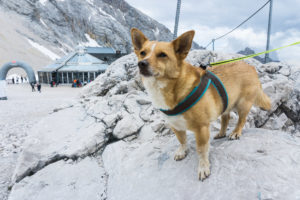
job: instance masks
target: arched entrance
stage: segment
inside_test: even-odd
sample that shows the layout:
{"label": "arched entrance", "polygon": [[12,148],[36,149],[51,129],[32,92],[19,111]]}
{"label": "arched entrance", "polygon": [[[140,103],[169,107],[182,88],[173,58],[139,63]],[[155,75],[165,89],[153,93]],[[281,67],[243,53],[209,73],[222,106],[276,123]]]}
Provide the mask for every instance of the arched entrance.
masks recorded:
{"label": "arched entrance", "polygon": [[36,81],[35,74],[33,70],[30,66],[23,62],[17,61],[13,61],[5,64],[0,68],[0,81],[6,79],[6,76],[9,70],[13,68],[19,67],[24,69],[27,74],[29,81],[29,83],[36,83]]}
{"label": "arched entrance", "polygon": [[36,82],[35,74],[33,70],[30,66],[23,62],[17,61],[13,61],[5,64],[0,68],[0,100],[5,100],[7,99],[6,92],[6,78],[7,74],[10,69],[19,67],[23,69],[24,69],[27,74],[30,85],[31,83],[35,84]]}

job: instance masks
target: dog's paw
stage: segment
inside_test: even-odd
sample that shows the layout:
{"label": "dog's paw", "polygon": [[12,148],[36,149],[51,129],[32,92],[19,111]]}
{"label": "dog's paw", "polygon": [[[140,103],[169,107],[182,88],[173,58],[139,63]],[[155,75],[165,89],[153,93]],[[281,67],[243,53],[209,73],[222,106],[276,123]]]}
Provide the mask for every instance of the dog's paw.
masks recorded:
{"label": "dog's paw", "polygon": [[175,153],[174,160],[178,161],[184,159],[186,156],[188,152],[188,148],[184,146],[180,146],[176,151]]}
{"label": "dog's paw", "polygon": [[226,137],[226,134],[221,133],[217,134],[214,138],[215,139],[220,139]]}
{"label": "dog's paw", "polygon": [[231,140],[235,140],[240,138],[241,137],[241,133],[233,132],[229,135],[229,139]]}
{"label": "dog's paw", "polygon": [[203,181],[205,179],[210,175],[210,164],[208,163],[201,163],[200,161],[198,168],[198,176],[199,180]]}

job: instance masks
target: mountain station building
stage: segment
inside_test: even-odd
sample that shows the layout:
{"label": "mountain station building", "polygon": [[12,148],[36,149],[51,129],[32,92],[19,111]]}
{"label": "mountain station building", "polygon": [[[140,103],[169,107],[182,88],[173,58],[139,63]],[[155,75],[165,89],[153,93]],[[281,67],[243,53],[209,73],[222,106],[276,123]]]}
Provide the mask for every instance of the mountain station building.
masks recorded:
{"label": "mountain station building", "polygon": [[49,84],[53,81],[60,84],[72,84],[75,79],[79,80],[83,83],[87,83],[93,81],[97,76],[105,71],[109,64],[123,55],[125,55],[111,48],[101,47],[78,47],[75,52],[69,54],[57,60],[52,64],[49,65],[38,71],[39,82]]}

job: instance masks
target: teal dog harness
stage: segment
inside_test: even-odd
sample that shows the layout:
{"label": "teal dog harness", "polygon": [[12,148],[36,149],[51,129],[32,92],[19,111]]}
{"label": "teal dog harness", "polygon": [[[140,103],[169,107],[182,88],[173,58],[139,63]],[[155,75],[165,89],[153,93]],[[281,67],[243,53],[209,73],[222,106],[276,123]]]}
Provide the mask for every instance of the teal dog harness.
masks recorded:
{"label": "teal dog harness", "polygon": [[225,88],[223,84],[220,80],[215,74],[210,71],[206,70],[206,74],[201,78],[199,85],[194,88],[190,94],[173,109],[172,110],[168,110],[160,109],[160,111],[169,116],[175,116],[181,114],[185,112],[191,108],[202,98],[209,87],[211,83],[215,88],[222,99],[223,105],[223,112],[227,109],[228,103],[228,96]]}

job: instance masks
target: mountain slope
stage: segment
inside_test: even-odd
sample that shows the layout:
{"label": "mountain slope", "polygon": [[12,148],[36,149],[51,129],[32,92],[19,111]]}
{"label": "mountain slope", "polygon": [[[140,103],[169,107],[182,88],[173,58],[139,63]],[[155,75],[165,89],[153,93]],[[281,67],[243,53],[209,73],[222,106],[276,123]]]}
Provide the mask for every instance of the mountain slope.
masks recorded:
{"label": "mountain slope", "polygon": [[[40,67],[51,63],[52,59],[48,56],[43,53],[39,50],[31,45],[29,41],[33,41],[28,38],[35,38],[35,41],[39,41],[40,44],[42,41],[37,39],[39,38],[38,35],[33,34],[29,29],[23,26],[23,20],[17,15],[13,13],[9,12],[2,12],[2,9],[0,9],[0,28],[1,26],[0,33],[0,67],[5,63],[15,60],[27,62],[30,65],[35,69]],[[12,73],[17,72],[13,69],[8,72]],[[18,69],[18,73],[22,72]],[[50,46],[47,47],[51,50]],[[24,74],[26,73],[22,70]]]}
{"label": "mountain slope", "polygon": [[17,13],[24,18],[24,24],[42,39],[64,50],[71,50],[76,46],[83,43],[88,42],[89,38],[96,40],[100,46],[110,46],[116,49],[129,52],[131,51],[131,44],[129,31],[131,27],[136,27],[144,31],[146,35],[152,39],[156,38],[159,40],[170,40],[172,36],[171,32],[164,26],[132,7],[123,0],[89,0],[85,1],[79,0],[24,0],[22,1],[14,0],[8,1],[1,1],[0,6]]}

